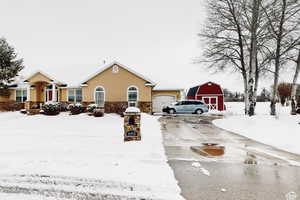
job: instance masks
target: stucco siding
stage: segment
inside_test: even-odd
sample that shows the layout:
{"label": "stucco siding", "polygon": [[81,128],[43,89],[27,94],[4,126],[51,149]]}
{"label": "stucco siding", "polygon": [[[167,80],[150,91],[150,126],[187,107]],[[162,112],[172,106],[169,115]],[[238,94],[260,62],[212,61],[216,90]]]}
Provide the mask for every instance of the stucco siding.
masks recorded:
{"label": "stucco siding", "polygon": [[147,102],[151,102],[152,96],[151,92],[153,87],[145,86],[146,81],[132,73],[123,68],[119,66],[119,70],[118,73],[113,73],[111,67],[87,81],[87,86],[82,86],[83,100],[85,102],[94,102],[94,91],[97,86],[102,86],[105,90],[105,101],[112,102],[122,102],[127,101],[127,90],[129,86],[136,86],[138,89],[138,101]]}
{"label": "stucco siding", "polygon": [[62,102],[67,102],[68,100],[68,93],[67,95],[68,91],[67,88],[61,88],[60,91],[60,99],[58,99]]}
{"label": "stucco siding", "polygon": [[48,83],[52,81],[47,77],[39,72],[37,73],[29,79],[27,80],[31,83],[40,82],[48,82]]}

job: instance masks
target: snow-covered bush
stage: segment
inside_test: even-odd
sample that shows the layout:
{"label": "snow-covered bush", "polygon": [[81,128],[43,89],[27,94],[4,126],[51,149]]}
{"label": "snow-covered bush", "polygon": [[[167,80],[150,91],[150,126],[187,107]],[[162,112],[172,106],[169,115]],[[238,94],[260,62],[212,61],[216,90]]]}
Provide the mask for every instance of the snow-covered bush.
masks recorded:
{"label": "snow-covered bush", "polygon": [[59,102],[58,105],[59,103],[59,108],[61,112],[69,111],[68,110],[68,104],[66,103]]}
{"label": "snow-covered bush", "polygon": [[45,115],[58,115],[60,112],[60,106],[58,102],[54,102],[51,101],[47,102],[42,106],[42,108],[43,110]]}
{"label": "snow-covered bush", "polygon": [[68,109],[72,115],[75,115],[85,112],[85,108],[81,105],[83,104],[77,103],[75,104],[70,104],[68,105]]}
{"label": "snow-covered bush", "polygon": [[93,113],[93,111],[99,106],[96,104],[89,104],[87,108],[87,111],[91,113]]}
{"label": "snow-covered bush", "polygon": [[96,108],[95,110],[94,108],[93,115],[96,117],[103,117],[104,115],[104,111],[105,110]]}

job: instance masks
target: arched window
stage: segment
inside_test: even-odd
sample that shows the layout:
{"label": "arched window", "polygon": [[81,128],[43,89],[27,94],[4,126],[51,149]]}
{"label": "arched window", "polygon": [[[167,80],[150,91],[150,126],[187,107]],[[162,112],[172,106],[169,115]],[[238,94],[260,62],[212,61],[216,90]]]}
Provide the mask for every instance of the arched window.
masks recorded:
{"label": "arched window", "polygon": [[99,86],[97,88],[96,86],[94,98],[95,98],[95,103],[100,107],[104,107],[105,99],[105,91],[103,87]]}
{"label": "arched window", "polygon": [[135,107],[137,106],[138,98],[138,88],[134,86],[130,86],[130,88],[129,86],[127,90],[128,102],[128,106],[131,107]]}

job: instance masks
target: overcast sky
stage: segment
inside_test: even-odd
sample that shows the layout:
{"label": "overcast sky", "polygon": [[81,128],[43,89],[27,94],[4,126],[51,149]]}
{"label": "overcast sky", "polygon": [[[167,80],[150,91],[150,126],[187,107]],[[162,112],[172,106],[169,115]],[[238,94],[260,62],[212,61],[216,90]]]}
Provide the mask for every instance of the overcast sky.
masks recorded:
{"label": "overcast sky", "polygon": [[201,55],[202,46],[197,35],[201,28],[205,18],[205,10],[202,4],[203,0],[105,0],[1,0],[0,22],[1,28],[0,36],[5,37],[16,49],[20,57],[24,58],[26,68],[22,73],[26,75],[39,69],[63,81],[74,82],[83,80],[92,73],[98,70],[104,60],[110,61],[116,60],[163,85],[171,85],[186,88],[212,80],[232,90],[242,90],[243,86],[239,75],[225,74],[213,74],[205,70],[205,66],[192,64],[192,59]]}

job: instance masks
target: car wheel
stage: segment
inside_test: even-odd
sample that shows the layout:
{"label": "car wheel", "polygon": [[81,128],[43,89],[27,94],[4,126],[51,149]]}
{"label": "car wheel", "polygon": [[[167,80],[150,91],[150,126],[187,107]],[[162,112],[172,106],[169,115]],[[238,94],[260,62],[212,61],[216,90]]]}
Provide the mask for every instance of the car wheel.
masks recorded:
{"label": "car wheel", "polygon": [[195,112],[195,113],[200,115],[203,114],[203,110],[201,109],[197,109]]}
{"label": "car wheel", "polygon": [[172,114],[176,113],[175,109],[170,109],[168,113],[171,114]]}

